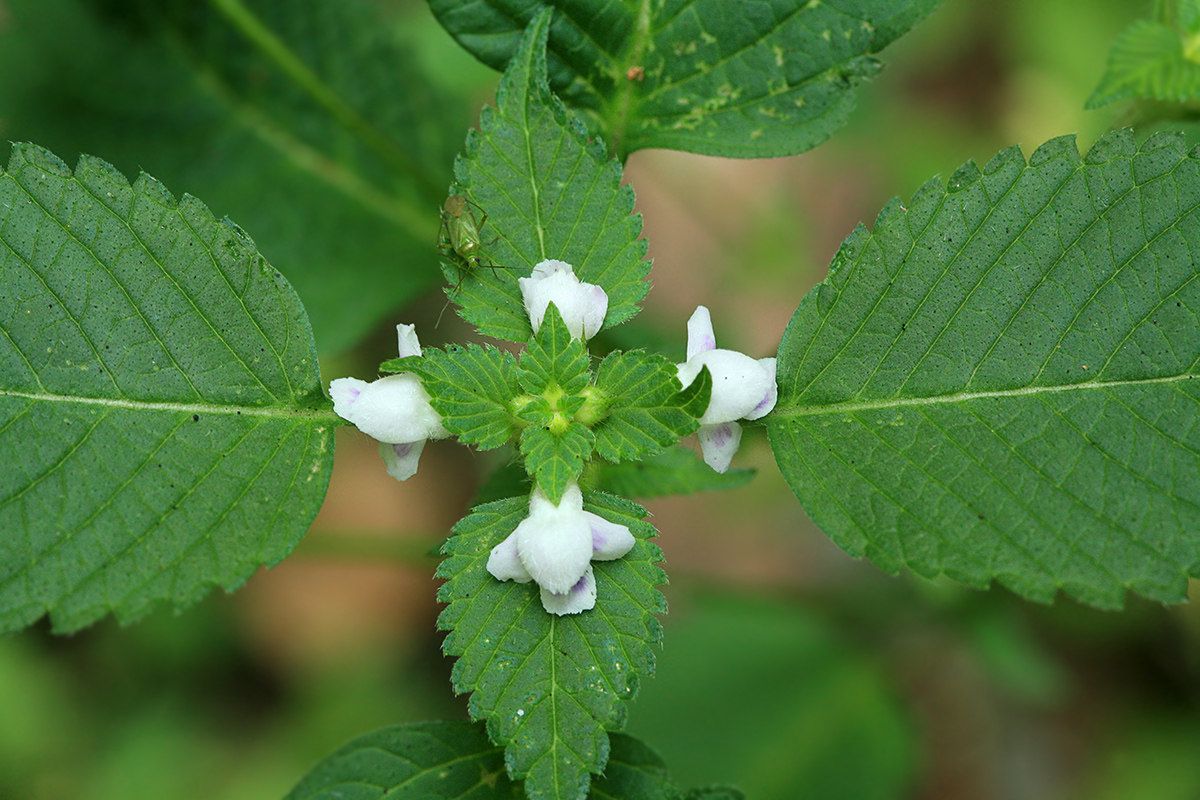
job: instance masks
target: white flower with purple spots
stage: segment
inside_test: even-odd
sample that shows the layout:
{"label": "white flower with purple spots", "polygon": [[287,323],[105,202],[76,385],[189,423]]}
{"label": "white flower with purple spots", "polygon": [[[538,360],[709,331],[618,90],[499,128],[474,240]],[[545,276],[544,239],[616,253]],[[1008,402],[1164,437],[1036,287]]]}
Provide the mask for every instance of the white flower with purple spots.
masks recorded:
{"label": "white flower with purple spots", "polygon": [[500,581],[512,580],[523,583],[533,580],[539,585],[542,604],[547,612],[558,615],[577,614],[594,607],[597,593],[591,560],[614,560],[627,554],[636,543],[627,526],[612,523],[596,514],[583,510],[582,494],[577,484],[571,482],[557,505],[551,502],[539,487],[535,487],[530,497],[529,514],[506,539],[492,549],[487,564],[487,571]]}
{"label": "white flower with purple spots", "polygon": [[581,282],[575,274],[571,265],[559,260],[544,260],[535,266],[529,278],[519,278],[518,283],[534,334],[538,333],[550,302],[555,304],[573,339],[590,339],[600,330],[608,310],[608,297],[604,289],[597,285]]}
{"label": "white flower with purple spots", "polygon": [[[381,442],[380,452],[387,466],[388,473],[401,482],[415,474],[425,441],[449,436],[438,413],[431,406],[429,396],[417,375],[407,372],[387,376],[369,383],[355,378],[340,378],[331,382],[330,389],[335,413],[355,425],[361,431]],[[421,355],[421,348],[413,325],[397,325],[399,357]]]}
{"label": "white flower with purple spots", "polygon": [[713,386],[709,405],[701,418],[698,436],[705,463],[721,474],[727,470],[740,444],[742,430],[736,419],[753,420],[763,417],[774,408],[777,399],[776,358],[753,359],[736,351],[717,349],[709,311],[705,306],[699,306],[688,322],[687,362],[678,365],[678,377],[686,388],[707,365],[713,380]]}

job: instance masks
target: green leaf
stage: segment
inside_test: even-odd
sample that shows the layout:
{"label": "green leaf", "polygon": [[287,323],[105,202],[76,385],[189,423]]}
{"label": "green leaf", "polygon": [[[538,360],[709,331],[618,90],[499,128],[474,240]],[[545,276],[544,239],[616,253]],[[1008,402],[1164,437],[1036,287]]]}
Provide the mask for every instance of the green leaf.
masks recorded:
{"label": "green leaf", "polygon": [[645,460],[613,464],[595,462],[587,481],[603,491],[629,498],[649,498],[677,494],[692,494],[696,492],[737,488],[746,484],[754,477],[755,469],[731,469],[722,474],[714,471],[693,452],[682,448],[675,448]]}
{"label": "green leaf", "polygon": [[[462,722],[438,721],[391,726],[359,737],[324,759],[286,796],[285,800],[463,800],[524,800],[523,788],[505,775],[504,749],[492,744],[481,726]],[[627,800],[675,800],[679,795],[660,756],[635,738],[617,733],[611,734],[611,755],[604,775],[596,779],[588,796],[597,800],[620,798]],[[715,797],[706,793],[695,797]]]}
{"label": "green leaf", "polygon": [[539,332],[528,344],[526,351],[520,357],[519,379],[521,387],[531,394],[542,394],[548,391],[560,390],[569,394],[579,394],[587,385],[590,377],[589,362],[585,344],[580,340],[572,338],[556,307],[552,303],[548,308]]}
{"label": "green leaf", "polygon": [[506,777],[502,749],[493,745],[479,726],[461,722],[423,722],[388,727],[357,738],[325,758],[286,796],[285,800],[476,800],[521,800],[524,796],[520,786]]}
{"label": "green leaf", "polygon": [[665,613],[665,599],[654,587],[666,578],[654,563],[662,559],[661,551],[647,540],[656,535],[639,506],[604,494],[587,494],[585,508],[613,522],[627,525],[638,541],[631,552],[618,560],[593,563],[599,593],[595,608],[574,616],[554,616],[543,610],[537,585],[497,581],[485,570],[490,550],[508,536],[528,513],[527,499],[515,498],[479,506],[458,524],[443,550],[450,557],[439,567],[438,576],[448,580],[439,591],[439,600],[450,603],[439,618],[439,628],[451,631],[444,642],[445,653],[459,657],[451,676],[457,692],[473,692],[468,708],[474,720],[487,719],[490,738],[506,746],[509,775],[524,779],[530,800],[572,800],[586,796],[590,773],[600,773],[609,757],[608,729],[620,727],[625,715],[624,701],[636,691],[637,677],[653,671],[654,655],[651,646],[659,641],[662,630],[652,614]]}
{"label": "green leaf", "polygon": [[606,2],[599,0],[572,0],[501,2],[497,0],[429,0],[439,20],[464,48],[495,69],[504,69],[518,50],[521,31],[546,7],[556,8],[548,45],[550,86],[569,104],[587,113],[593,131],[615,146],[623,156],[642,148],[667,148],[718,156],[769,157],[798,154],[820,143],[844,124],[856,101],[857,85],[881,69],[874,55],[931,13],[941,0],[770,0],[749,6],[728,0],[678,0],[672,3]]}
{"label": "green leaf", "polygon": [[1135,97],[1178,102],[1200,97],[1200,42],[1185,41],[1182,35],[1168,25],[1141,19],[1121,34],[1113,45],[1104,77],[1087,102],[1086,108],[1094,109],[1118,100]]}
{"label": "green leaf", "polygon": [[689,386],[683,389],[677,400],[682,410],[690,416],[698,419],[703,416],[710,403],[713,380],[711,372],[708,367],[704,366]]}
{"label": "green leaf", "polygon": [[550,427],[530,426],[523,431],[520,440],[520,450],[526,457],[526,470],[535,480],[550,501],[557,505],[569,483],[577,481],[583,469],[584,462],[591,453],[595,440],[593,433],[581,423],[570,423],[560,432]]}
{"label": "green leaf", "polygon": [[48,151],[24,144],[14,146],[7,171],[0,175],[0,369],[0,448],[9,464],[0,476],[0,630],[16,630],[49,613],[56,630],[73,631],[112,611],[125,623],[140,617],[157,601],[190,604],[218,585],[232,591],[262,565],[275,564],[291,551],[320,507],[330,475],[334,418],[322,390],[312,335],[302,306],[287,282],[262,259],[247,236],[187,195],[178,203],[163,186],[144,174],[132,187],[109,164],[84,156],[74,173]]}
{"label": "green leaf", "polygon": [[467,104],[445,94],[414,62],[395,30],[406,22],[378,4],[316,0],[160,1],[7,0],[8,25],[0,26],[0,98],[6,137],[38,141],[63,154],[96,152],[129,174],[143,168],[174,187],[203,197],[219,216],[228,214],[254,232],[260,248],[289,278],[307,306],[322,353],[346,351],[392,310],[422,294],[436,279],[437,206],[445,191],[460,134],[468,126]]}
{"label": "green leaf", "polygon": [[685,395],[678,378],[676,365],[664,357],[639,351],[613,352],[603,360],[597,371],[597,388],[609,398],[610,405],[608,415],[594,428],[597,454],[611,462],[639,459],[658,454],[698,428],[700,414],[689,414],[685,409],[695,392]]}
{"label": "green leaf", "polygon": [[1183,599],[1189,574],[1200,574],[1200,286],[1195,254],[1200,246],[1200,162],[1173,136],[1156,136],[1138,147],[1128,131],[1102,137],[1082,160],[1071,136],[1051,140],[1025,161],[1016,147],[1002,152],[982,171],[968,163],[945,184],[932,180],[906,206],[894,201],[881,212],[873,232],[858,229],[836,255],[828,278],[802,301],[779,350],[779,404],[767,420],[776,460],[811,517],[842,547],[891,571],[905,565],[926,576],[941,573],[977,587],[995,579],[1027,597],[1048,602],[1059,589],[1093,606],[1120,607],[1127,589],[1162,602]]}
{"label": "green leaf", "polygon": [[[479,133],[468,137],[465,153],[456,163],[455,174],[463,194],[489,216],[480,236],[485,241],[499,237],[484,249],[486,263],[530,270],[545,258],[569,262],[580,280],[602,286],[610,300],[604,326],[611,327],[634,317],[649,285],[644,281],[649,269],[639,215],[633,214],[634,196],[631,187],[621,185],[621,165],[608,158],[601,144],[590,140],[583,126],[548,89],[545,79],[545,41],[549,16],[542,14],[532,23],[498,88],[496,108],[482,110]],[[528,340],[531,328],[519,293],[516,270],[473,269],[452,296],[464,317],[485,334],[514,341]]]}
{"label": "green leaf", "polygon": [[443,426],[463,442],[475,445],[483,450],[499,447],[516,438],[518,430],[511,408],[512,398],[519,393],[516,359],[510,354],[491,347],[467,346],[450,346],[446,350],[424,349],[422,357],[385,363],[413,363],[421,375],[432,405],[443,418]]}

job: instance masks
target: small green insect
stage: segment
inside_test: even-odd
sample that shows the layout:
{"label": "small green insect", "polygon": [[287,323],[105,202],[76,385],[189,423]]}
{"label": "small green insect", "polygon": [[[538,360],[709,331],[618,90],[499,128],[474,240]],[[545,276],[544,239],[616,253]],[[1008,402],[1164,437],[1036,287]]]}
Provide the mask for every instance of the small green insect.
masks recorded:
{"label": "small green insect", "polygon": [[[480,229],[487,221],[487,214],[478,205],[461,195],[450,195],[446,201],[441,212],[441,224],[438,247],[457,257],[458,280],[451,295],[458,293],[465,278],[471,270],[485,266],[492,270],[495,276],[495,269],[519,269],[490,263],[484,264],[480,254],[481,248],[497,241],[498,236],[486,242],[481,240]],[[482,216],[477,223],[471,206],[478,207]],[[439,315],[439,321],[450,300]]]}

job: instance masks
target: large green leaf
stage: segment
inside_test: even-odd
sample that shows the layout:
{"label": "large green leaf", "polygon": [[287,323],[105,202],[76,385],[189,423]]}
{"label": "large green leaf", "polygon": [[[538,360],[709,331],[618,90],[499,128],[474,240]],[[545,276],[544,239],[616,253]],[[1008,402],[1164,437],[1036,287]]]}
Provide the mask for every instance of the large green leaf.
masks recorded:
{"label": "large green leaf", "polygon": [[309,311],[321,352],[339,352],[354,344],[387,313],[418,295],[436,281],[437,209],[450,179],[453,157],[469,120],[467,103],[446,96],[412,61],[394,31],[404,21],[374,2],[298,0],[278,4],[267,0],[104,0],[8,0],[6,25],[0,26],[0,104],[5,138],[37,141],[69,158],[82,151],[98,154],[128,174],[145,169],[177,190],[202,196],[218,216],[229,215],[254,232],[260,248],[297,288]]}
{"label": "large green leaf", "polygon": [[654,3],[631,0],[429,0],[438,19],[465,48],[495,69],[503,69],[517,50],[522,30],[545,6],[557,9],[548,42],[550,86],[570,104],[588,113],[592,127],[623,155],[645,147],[668,148],[719,156],[768,157],[795,154],[815,146],[844,124],[856,101],[856,86],[881,68],[874,55],[930,13],[941,0],[771,0],[750,4],[728,0],[672,0]]}
{"label": "large green leaf", "polygon": [[639,676],[653,672],[654,656],[651,647],[662,635],[653,614],[665,612],[665,598],[653,587],[666,577],[653,563],[663,558],[660,549],[648,541],[655,530],[641,519],[646,512],[630,502],[599,494],[586,495],[586,508],[615,523],[627,525],[638,540],[633,550],[619,560],[593,563],[598,593],[596,607],[575,616],[555,616],[544,611],[536,583],[499,582],[485,570],[490,550],[508,536],[528,513],[528,498],[513,498],[476,507],[457,527],[444,549],[449,556],[437,573],[448,581],[439,592],[439,600],[450,603],[439,619],[439,627],[451,631],[444,644],[445,653],[459,657],[452,674],[457,692],[473,692],[468,708],[474,719],[487,719],[490,738],[507,747],[506,763],[512,778],[524,778],[530,799],[576,800],[587,795],[590,773],[600,773],[609,757],[608,730],[622,726],[625,714],[624,701],[635,693]]}
{"label": "large green leaf", "polygon": [[1049,141],[1026,163],[1017,147],[1002,152],[983,169],[966,164],[945,184],[932,180],[905,205],[895,200],[882,211],[873,231],[857,230],[836,255],[828,279],[803,300],[779,348],[779,404],[767,422],[779,466],[813,519],[843,547],[892,571],[906,565],[924,575],[942,573],[979,587],[995,579],[1028,597],[1048,602],[1059,589],[1092,605],[1120,607],[1127,589],[1164,602],[1183,599],[1189,574],[1200,574],[1200,268],[1200,163],[1175,136],[1158,136],[1137,147],[1128,131],[1102,138],[1082,159],[1071,136]]}
{"label": "large green leaf", "polygon": [[[649,287],[645,280],[651,262],[644,260],[647,244],[640,238],[641,218],[633,213],[634,199],[631,187],[621,185],[621,169],[587,134],[582,125],[546,87],[545,46],[549,17],[546,12],[533,21],[497,92],[496,107],[482,110],[479,133],[472,133],[454,171],[464,193],[480,210],[480,238],[490,242],[485,249],[486,261],[512,269],[473,268],[449,294],[465,316],[485,334],[515,341],[526,341],[532,332],[517,284],[518,268],[528,271],[541,260],[556,259],[570,263],[581,280],[601,286],[610,298],[605,323],[608,328],[632,318]],[[456,267],[446,271],[453,282],[460,282]]]}
{"label": "large green leaf", "polygon": [[322,503],[331,468],[333,416],[321,388],[312,336],[303,308],[287,281],[264,261],[246,235],[189,196],[177,203],[162,185],[144,175],[131,187],[110,165],[85,156],[74,173],[53,155],[32,145],[18,145],[0,182],[0,367],[0,450],[7,464],[0,476],[0,630],[16,630],[49,613],[56,630],[73,631],[112,611],[123,621],[135,619],[160,600],[187,605],[218,585],[232,590],[263,564],[274,564],[291,551]]}
{"label": "large green leaf", "polygon": [[[285,800],[493,800],[518,800],[526,796],[520,785],[506,777],[503,747],[492,745],[481,726],[462,722],[429,722],[392,726],[357,738],[320,762],[287,796]],[[633,737],[613,733],[611,737],[611,755],[605,774],[595,781],[588,796],[594,800],[674,800],[681,797],[658,754]],[[709,797],[704,792],[690,797]]]}

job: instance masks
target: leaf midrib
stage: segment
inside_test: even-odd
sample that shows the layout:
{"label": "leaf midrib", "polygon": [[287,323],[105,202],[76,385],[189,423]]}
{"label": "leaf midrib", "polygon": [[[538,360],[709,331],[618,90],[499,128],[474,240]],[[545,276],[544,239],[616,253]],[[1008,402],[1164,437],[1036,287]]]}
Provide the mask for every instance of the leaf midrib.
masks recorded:
{"label": "leaf midrib", "polygon": [[933,405],[950,405],[984,399],[995,399],[1077,391],[1097,390],[1102,391],[1117,387],[1171,384],[1200,377],[1200,373],[1189,372],[1176,375],[1123,381],[1100,381],[1096,380],[1072,384],[1022,387],[1014,389],[974,392],[962,392],[924,397],[897,397],[873,400],[838,402],[822,405],[797,405],[776,410],[771,417],[792,417],[850,413],[862,411]]}
{"label": "leaf midrib", "polygon": [[115,398],[105,398],[56,394],[47,392],[37,393],[16,391],[0,388],[0,398],[11,397],[40,402],[52,402],[85,405],[97,405],[107,408],[118,408],[141,411],[166,411],[195,414],[199,413],[289,418],[306,417],[316,421],[326,421],[332,424],[342,424],[340,418],[330,409],[301,408],[292,406],[244,406],[210,403],[182,403]]}

